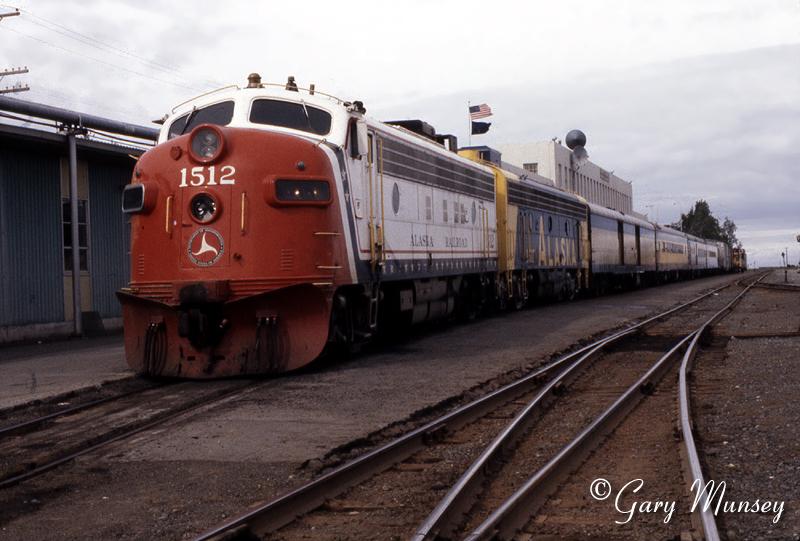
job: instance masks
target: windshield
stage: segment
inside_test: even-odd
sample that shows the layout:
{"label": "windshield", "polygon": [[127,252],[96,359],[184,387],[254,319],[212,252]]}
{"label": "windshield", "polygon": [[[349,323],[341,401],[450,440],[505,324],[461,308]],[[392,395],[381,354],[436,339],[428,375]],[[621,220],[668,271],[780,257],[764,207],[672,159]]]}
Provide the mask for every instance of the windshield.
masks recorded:
{"label": "windshield", "polygon": [[[205,124],[211,124],[224,126],[230,123],[233,115],[234,105],[234,101],[226,101],[204,107],[195,109],[179,117],[171,124],[168,134],[168,139],[170,139],[188,132],[198,125]],[[189,126],[185,125],[189,119]]]}
{"label": "windshield", "polygon": [[250,121],[254,123],[284,127],[322,135],[329,134],[331,126],[331,115],[323,110],[304,103],[299,103],[268,99],[258,99],[253,102],[250,114]]}

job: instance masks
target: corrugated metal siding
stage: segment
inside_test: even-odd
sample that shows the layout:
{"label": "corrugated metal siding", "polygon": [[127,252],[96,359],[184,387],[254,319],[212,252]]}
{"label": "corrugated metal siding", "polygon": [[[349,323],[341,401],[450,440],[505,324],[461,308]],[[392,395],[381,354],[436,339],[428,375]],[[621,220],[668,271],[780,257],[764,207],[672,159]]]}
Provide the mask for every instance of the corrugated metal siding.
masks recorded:
{"label": "corrugated metal siding", "polygon": [[94,309],[103,317],[115,317],[121,315],[121,309],[115,293],[120,287],[124,287],[129,281],[129,228],[126,217],[121,211],[122,189],[130,180],[134,163],[131,159],[129,164],[123,162],[116,164],[101,162],[88,162],[89,190],[91,272]]}
{"label": "corrugated metal siding", "polygon": [[61,205],[59,161],[57,155],[0,147],[0,294],[0,325],[16,325],[64,321],[64,309]]}

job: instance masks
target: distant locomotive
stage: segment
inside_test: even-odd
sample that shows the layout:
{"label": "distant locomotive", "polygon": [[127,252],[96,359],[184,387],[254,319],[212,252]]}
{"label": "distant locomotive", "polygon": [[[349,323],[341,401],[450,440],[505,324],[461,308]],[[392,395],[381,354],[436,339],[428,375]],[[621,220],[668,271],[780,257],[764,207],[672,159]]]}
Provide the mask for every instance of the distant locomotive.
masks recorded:
{"label": "distant locomotive", "polygon": [[732,269],[736,272],[743,272],[747,270],[747,257],[744,248],[737,247],[733,248],[732,255]]}
{"label": "distant locomotive", "polygon": [[724,243],[708,241],[588,203],[580,197],[524,179],[524,175],[504,168],[497,153],[486,147],[457,150],[454,136],[439,135],[421,121],[383,123],[367,118],[361,102],[349,102],[293,84],[266,85],[253,73],[246,88],[225,88],[179,105],[166,120],[157,146],[141,156],[123,196],[123,209],[131,218],[131,283],[117,294],[123,306],[126,358],[132,369],[147,375],[199,378],[282,372],[302,367],[318,357],[326,347],[350,347],[376,335],[380,330],[453,316],[472,317],[486,308],[519,308],[540,297],[570,298],[580,291],[650,283],[731,269],[731,251]]}

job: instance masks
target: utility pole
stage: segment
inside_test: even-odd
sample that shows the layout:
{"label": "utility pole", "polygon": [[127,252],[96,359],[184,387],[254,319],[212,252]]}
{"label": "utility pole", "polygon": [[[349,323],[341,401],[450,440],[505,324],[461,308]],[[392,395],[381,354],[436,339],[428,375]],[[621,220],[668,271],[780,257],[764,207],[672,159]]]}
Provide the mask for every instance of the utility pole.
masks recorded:
{"label": "utility pole", "polygon": [[784,281],[788,283],[788,264],[789,258],[788,247],[785,247],[785,256],[784,261],[785,265],[784,270]]}
{"label": "utility pole", "polygon": [[[17,83],[17,84],[0,88],[0,94],[12,93],[30,90],[30,88],[27,84]],[[4,77],[8,75],[12,75],[23,74],[29,73],[29,69],[26,66],[21,68],[13,68],[7,69],[0,71],[0,81]]]}
{"label": "utility pole", "polygon": [[[17,83],[16,84],[2,88],[0,88],[0,94],[5,94],[26,91],[30,90],[30,88],[27,84]],[[11,68],[0,71],[0,81],[4,77],[10,75],[25,74],[29,72],[27,66],[20,68]],[[11,12],[0,13],[0,23],[6,18],[20,15],[20,10],[16,9],[15,11]]]}

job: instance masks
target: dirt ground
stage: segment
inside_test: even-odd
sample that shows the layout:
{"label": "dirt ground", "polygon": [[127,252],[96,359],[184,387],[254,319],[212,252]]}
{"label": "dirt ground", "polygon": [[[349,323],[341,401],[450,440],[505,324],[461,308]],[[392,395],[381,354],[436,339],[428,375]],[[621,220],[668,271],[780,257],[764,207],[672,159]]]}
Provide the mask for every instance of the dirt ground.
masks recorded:
{"label": "dirt ground", "polygon": [[[701,355],[697,358],[692,392],[701,451],[707,478],[719,483],[726,483],[724,499],[728,503],[783,502],[783,513],[778,517],[776,512],[747,512],[725,513],[723,506],[717,520],[721,535],[732,540],[759,539],[800,539],[800,412],[796,392],[800,385],[800,336],[767,337],[770,332],[800,331],[800,292],[765,290],[761,289],[746,299],[747,312],[742,311],[715,332],[719,340],[727,340],[724,355],[708,357]],[[738,322],[752,337],[729,338],[729,334],[746,335],[732,326]],[[767,281],[782,283],[783,271],[777,271]]]}

